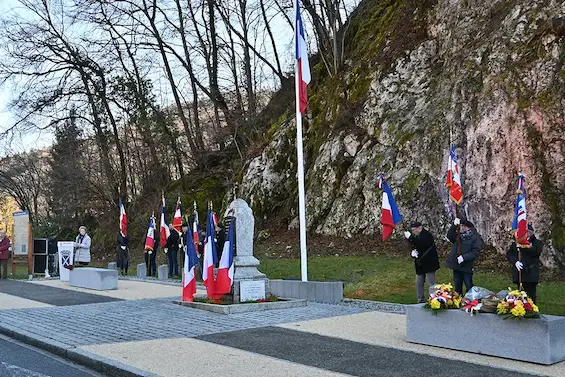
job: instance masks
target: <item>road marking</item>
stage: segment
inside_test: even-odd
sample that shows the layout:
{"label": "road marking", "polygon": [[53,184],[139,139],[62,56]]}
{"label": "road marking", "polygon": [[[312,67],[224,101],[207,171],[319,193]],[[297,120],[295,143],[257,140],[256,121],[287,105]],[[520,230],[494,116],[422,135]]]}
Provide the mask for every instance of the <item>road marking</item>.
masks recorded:
{"label": "road marking", "polygon": [[10,372],[9,376],[14,377],[52,377],[48,375],[47,375],[27,369],[11,364],[5,362],[1,362],[2,369]]}

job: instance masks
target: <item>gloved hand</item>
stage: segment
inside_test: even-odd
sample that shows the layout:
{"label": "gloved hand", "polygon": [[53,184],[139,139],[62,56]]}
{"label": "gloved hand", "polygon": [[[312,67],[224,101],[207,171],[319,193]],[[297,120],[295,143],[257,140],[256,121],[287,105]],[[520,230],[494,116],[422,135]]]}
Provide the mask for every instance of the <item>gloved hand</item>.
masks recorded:
{"label": "gloved hand", "polygon": [[464,260],[463,256],[458,256],[457,260],[459,264],[463,263],[464,261]]}
{"label": "gloved hand", "polygon": [[518,260],[515,264],[516,269],[519,271],[521,271],[523,268],[523,263],[519,261]]}
{"label": "gloved hand", "polygon": [[461,224],[461,222],[459,218],[455,218],[454,223],[455,226],[457,226]]}
{"label": "gloved hand", "polygon": [[168,253],[168,248],[164,248],[164,252],[165,254]]}
{"label": "gloved hand", "polygon": [[149,250],[148,253],[150,255],[154,252],[151,250]]}
{"label": "gloved hand", "polygon": [[412,249],[411,256],[414,258],[418,258],[418,252],[415,248],[413,251]]}
{"label": "gloved hand", "polygon": [[405,231],[404,234],[405,238],[408,239],[411,237],[411,233],[407,231]]}
{"label": "gloved hand", "polygon": [[126,246],[120,246],[122,250],[126,250]]}

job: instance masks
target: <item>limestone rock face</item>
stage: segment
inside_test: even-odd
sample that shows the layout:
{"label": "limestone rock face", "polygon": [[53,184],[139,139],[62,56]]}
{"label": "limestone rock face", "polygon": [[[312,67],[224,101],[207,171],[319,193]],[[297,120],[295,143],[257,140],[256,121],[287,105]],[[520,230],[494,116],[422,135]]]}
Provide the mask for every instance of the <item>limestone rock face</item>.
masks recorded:
{"label": "limestone rock face", "polygon": [[[380,194],[375,176],[383,172],[392,188],[406,227],[411,220],[419,219],[439,238],[443,238],[454,212],[444,185],[450,139],[454,142],[463,173],[464,201],[461,210],[477,227],[486,242],[504,253],[511,240],[511,225],[515,195],[514,179],[520,171],[526,175],[528,217],[545,243],[544,265],[565,265],[565,133],[565,39],[551,26],[556,18],[565,15],[565,2],[552,0],[475,1],[437,0],[425,10],[424,36],[417,42],[398,47],[395,59],[388,65],[371,63],[367,72],[368,84],[361,103],[346,122],[322,118],[313,109],[305,124],[305,149],[310,151],[306,162],[307,218],[310,230],[324,234],[349,236],[361,233],[371,234],[380,232]],[[240,193],[266,216],[274,214],[269,208],[282,208],[289,220],[295,220],[297,208],[295,132],[293,119],[283,122],[261,156],[249,162]],[[392,24],[380,54],[389,54],[395,43],[398,24]],[[317,94],[330,92],[325,80],[312,89],[319,108],[332,103]],[[399,5],[394,9],[399,20],[410,16],[411,9]],[[361,63],[351,58],[347,63],[346,72],[357,72]],[[310,131],[321,124],[327,131],[321,139]],[[361,78],[352,74],[340,79],[350,85]],[[334,110],[338,113],[347,111],[346,105]],[[279,203],[288,200],[284,209]]]}

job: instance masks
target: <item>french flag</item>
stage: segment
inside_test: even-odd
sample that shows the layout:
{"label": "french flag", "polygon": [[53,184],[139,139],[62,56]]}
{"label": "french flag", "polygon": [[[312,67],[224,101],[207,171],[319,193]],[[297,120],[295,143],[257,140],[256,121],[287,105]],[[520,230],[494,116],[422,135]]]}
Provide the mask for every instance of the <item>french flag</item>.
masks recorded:
{"label": "french flag", "polygon": [[155,230],[155,218],[153,215],[150,219],[150,222],[145,242],[145,250],[151,252],[154,250],[155,244],[154,232]]}
{"label": "french flag", "polygon": [[179,233],[181,232],[182,224],[181,206],[180,196],[177,201],[177,203],[173,220],[173,226]]}
{"label": "french flag", "polygon": [[215,233],[212,214],[209,210],[206,224],[207,222],[207,230],[204,248],[203,265],[203,269],[202,273],[203,277],[203,282],[207,289],[207,294],[208,298],[214,298],[215,294],[215,286],[214,267],[218,260],[217,255],[215,239]]}
{"label": "french flag", "polygon": [[183,273],[183,280],[182,301],[186,301],[190,302],[194,301],[194,295],[196,292],[196,281],[195,266],[199,263],[195,247],[193,238],[190,232],[186,232],[186,256],[184,260]]}
{"label": "french flag", "polygon": [[161,248],[165,246],[168,238],[170,234],[170,230],[167,223],[165,204],[165,199],[163,195],[162,202],[161,210],[160,227],[160,246]]}
{"label": "french flag", "polygon": [[216,290],[215,292],[217,297],[221,297],[221,295],[230,293],[233,282],[234,270],[234,262],[235,220],[231,220],[228,233],[228,238],[224,244],[222,255],[219,264],[218,273],[216,281]]}
{"label": "french flag", "polygon": [[449,190],[451,200],[457,204],[461,203],[463,199],[462,187],[461,182],[461,172],[459,166],[457,162],[457,157],[455,151],[454,144],[452,144],[448,164],[448,169],[446,182],[446,186]]}
{"label": "french flag", "polygon": [[126,212],[122,201],[120,198],[119,202],[120,210],[120,217],[119,224],[121,233],[125,236],[127,236],[127,229],[128,221]]}
{"label": "french flag", "polygon": [[199,236],[198,231],[198,224],[199,226],[198,217],[198,213],[195,209],[194,213],[193,230],[193,240],[195,247],[198,253]]}
{"label": "french flag", "polygon": [[393,231],[396,224],[400,222],[402,218],[397,207],[393,196],[390,188],[384,177],[380,176],[378,178],[378,184],[379,188],[383,190],[382,206],[381,219],[380,221],[383,226],[382,237],[383,241],[389,238]]}
{"label": "french flag", "polygon": [[308,104],[307,91],[307,86],[311,80],[311,75],[309,65],[307,47],[302,19],[300,13],[300,9],[299,0],[296,0],[295,41],[295,49],[297,64],[297,87],[299,103],[299,110],[301,114],[303,114]]}
{"label": "french flag", "polygon": [[526,178],[524,174],[520,173],[517,180],[517,197],[515,205],[515,211],[512,228],[515,232],[515,237],[517,246],[523,248],[527,248],[531,247],[528,237],[528,228],[526,204],[525,178]]}

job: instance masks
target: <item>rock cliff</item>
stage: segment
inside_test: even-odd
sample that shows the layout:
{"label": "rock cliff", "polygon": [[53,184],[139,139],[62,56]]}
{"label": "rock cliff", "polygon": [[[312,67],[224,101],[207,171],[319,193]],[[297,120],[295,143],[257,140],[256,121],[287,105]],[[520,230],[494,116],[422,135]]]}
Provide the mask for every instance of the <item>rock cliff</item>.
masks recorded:
{"label": "rock cliff", "polygon": [[[550,0],[439,0],[435,1],[365,0],[352,16],[347,33],[345,66],[338,77],[328,77],[320,63],[312,68],[315,81],[311,87],[304,142],[306,158],[307,214],[309,231],[332,235],[376,234],[380,232],[380,194],[375,176],[382,171],[389,180],[407,228],[410,220],[418,219],[437,234],[443,234],[454,215],[444,184],[451,133],[462,168],[465,199],[462,209],[475,224],[486,242],[503,252],[509,243],[515,193],[514,179],[519,171],[526,174],[528,217],[547,246],[543,261],[548,266],[565,265],[565,138],[565,47],[563,22],[565,2]],[[285,215],[291,226],[296,225],[297,195],[294,110],[288,109],[265,135],[268,142],[262,154],[248,163],[240,187],[240,195],[249,200],[257,213],[267,219],[276,214]]]}

